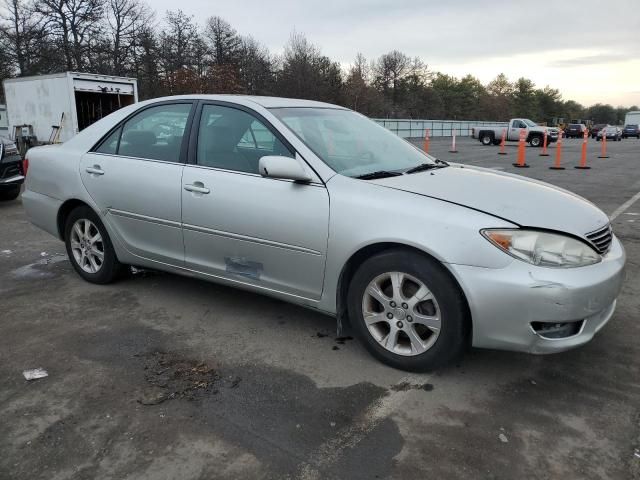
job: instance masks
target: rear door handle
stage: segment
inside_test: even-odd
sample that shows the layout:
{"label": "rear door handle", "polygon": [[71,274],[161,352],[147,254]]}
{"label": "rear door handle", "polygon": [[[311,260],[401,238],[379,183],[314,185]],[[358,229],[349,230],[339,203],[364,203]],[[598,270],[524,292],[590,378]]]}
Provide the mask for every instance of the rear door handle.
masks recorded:
{"label": "rear door handle", "polygon": [[189,184],[183,186],[186,191],[203,194],[208,194],[210,193],[210,189],[203,186],[205,185],[200,182],[195,182],[194,184]]}
{"label": "rear door handle", "polygon": [[103,171],[99,165],[95,165],[92,167],[88,167],[86,168],[86,172],[91,174],[98,175],[104,175],[105,172]]}

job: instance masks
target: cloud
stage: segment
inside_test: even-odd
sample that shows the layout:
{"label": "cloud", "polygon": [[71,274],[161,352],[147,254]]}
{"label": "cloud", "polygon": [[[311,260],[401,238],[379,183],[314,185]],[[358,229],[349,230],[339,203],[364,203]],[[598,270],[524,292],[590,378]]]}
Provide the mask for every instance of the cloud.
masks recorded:
{"label": "cloud", "polygon": [[635,60],[635,58],[629,55],[618,53],[605,53],[601,54],[591,55],[571,58],[565,58],[552,61],[547,64],[552,67],[563,68],[568,67],[589,66]]}

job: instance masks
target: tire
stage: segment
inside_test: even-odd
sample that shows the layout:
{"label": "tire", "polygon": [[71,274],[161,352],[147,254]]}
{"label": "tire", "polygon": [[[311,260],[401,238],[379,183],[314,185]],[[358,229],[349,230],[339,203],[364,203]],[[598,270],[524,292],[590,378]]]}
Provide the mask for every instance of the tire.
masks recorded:
{"label": "tire", "polygon": [[17,199],[20,194],[21,189],[21,185],[17,185],[17,186],[9,188],[4,189],[0,189],[0,200],[3,201],[9,201]]}
{"label": "tire", "polygon": [[483,134],[482,132],[480,139],[481,143],[485,146],[488,146],[492,144],[494,139],[493,137],[495,137],[490,133],[484,132]]}
{"label": "tire", "polygon": [[493,142],[492,142],[494,146],[499,146],[501,144],[501,140],[497,139],[494,139]]}
{"label": "tire", "polygon": [[530,138],[529,143],[531,147],[541,147],[543,142],[543,138],[538,135],[535,135]]}
{"label": "tire", "polygon": [[[86,281],[97,284],[108,284],[118,278],[123,269],[123,265],[118,260],[107,232],[98,215],[90,208],[86,206],[81,206],[74,209],[66,219],[65,228],[65,245],[70,262],[78,274]],[[89,238],[96,239],[89,242]],[[100,252],[103,259],[100,259]]]}
{"label": "tire", "polygon": [[[358,338],[372,355],[383,363],[398,369],[410,371],[429,371],[449,363],[461,355],[467,344],[469,331],[466,326],[468,318],[466,302],[457,284],[441,264],[425,255],[402,249],[395,249],[380,253],[364,261],[355,273],[349,285],[348,298],[348,308],[351,324]],[[394,282],[402,285],[403,294],[392,297]],[[430,293],[432,297],[412,295],[421,291]],[[367,326],[364,315],[371,319],[380,319]],[[385,340],[390,341],[389,348],[384,346]],[[431,322],[429,328],[422,321]],[[426,290],[417,289],[421,284]],[[393,332],[397,332],[394,337],[388,336]],[[369,289],[376,284],[377,290]]]}

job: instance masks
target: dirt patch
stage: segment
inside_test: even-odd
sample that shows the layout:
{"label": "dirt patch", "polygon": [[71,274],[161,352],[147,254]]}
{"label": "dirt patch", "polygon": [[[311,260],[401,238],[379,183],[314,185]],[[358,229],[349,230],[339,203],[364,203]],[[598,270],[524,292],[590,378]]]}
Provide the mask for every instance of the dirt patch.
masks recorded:
{"label": "dirt patch", "polygon": [[390,390],[397,392],[401,391],[418,390],[431,391],[434,389],[433,385],[429,383],[419,384],[414,384],[407,382],[401,382],[401,383],[391,386]]}
{"label": "dirt patch", "polygon": [[181,398],[192,400],[208,395],[217,394],[220,387],[235,388],[240,384],[240,377],[223,377],[211,366],[204,362],[183,357],[175,353],[155,350],[138,356],[144,360],[145,379],[148,385],[144,388],[137,401],[144,405],[155,405],[171,399]]}

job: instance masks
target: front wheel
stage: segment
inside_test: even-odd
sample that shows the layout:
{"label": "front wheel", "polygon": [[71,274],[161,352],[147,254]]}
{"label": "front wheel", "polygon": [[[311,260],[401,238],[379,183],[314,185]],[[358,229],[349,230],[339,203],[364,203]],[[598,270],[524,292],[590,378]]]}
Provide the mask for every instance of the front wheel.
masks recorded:
{"label": "front wheel", "polygon": [[467,313],[466,304],[458,286],[441,264],[421,254],[405,250],[390,250],[367,259],[357,270],[350,284],[348,295],[348,307],[351,323],[358,337],[373,356],[392,367],[410,371],[427,371],[449,363],[461,354],[467,344]]}
{"label": "front wheel", "polygon": [[531,147],[540,147],[542,144],[542,140],[540,136],[533,136],[530,140],[529,142]]}
{"label": "front wheel", "polygon": [[98,215],[90,207],[82,206],[73,210],[67,218],[65,226],[65,243],[69,259],[77,273],[88,282],[99,284],[108,284],[117,278],[122,270],[122,265],[118,260],[107,232]]}

